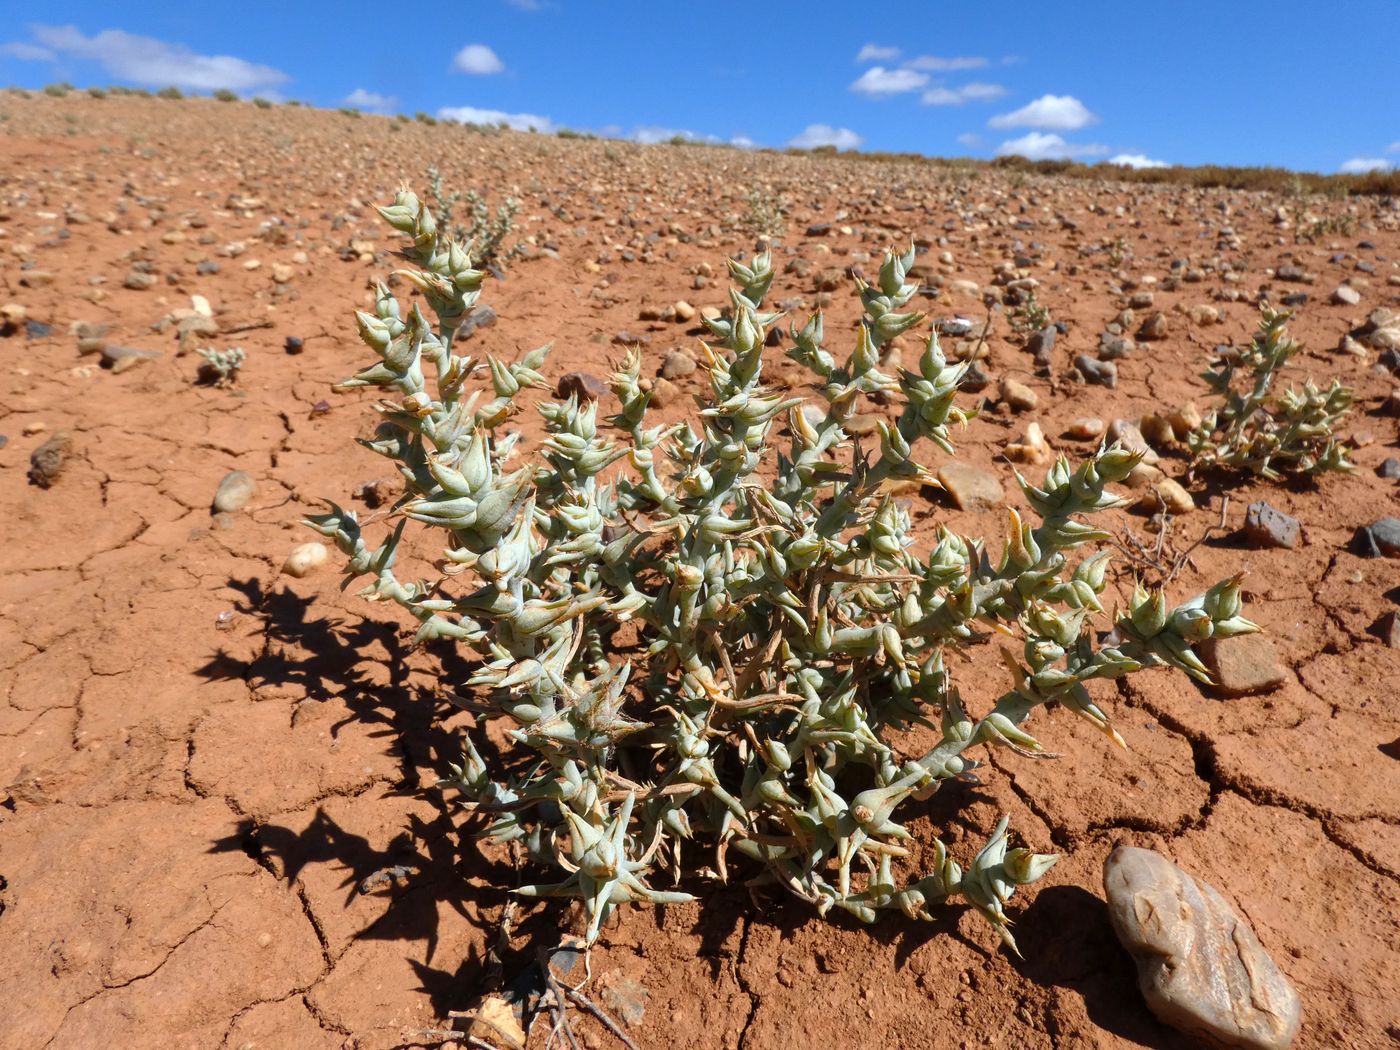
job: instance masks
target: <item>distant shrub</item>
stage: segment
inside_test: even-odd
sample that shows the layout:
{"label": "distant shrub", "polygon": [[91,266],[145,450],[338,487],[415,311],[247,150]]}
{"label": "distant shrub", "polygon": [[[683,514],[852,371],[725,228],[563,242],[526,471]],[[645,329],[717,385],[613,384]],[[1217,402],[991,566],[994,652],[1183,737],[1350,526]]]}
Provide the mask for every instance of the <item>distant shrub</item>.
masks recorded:
{"label": "distant shrub", "polygon": [[427,113],[419,110],[415,115],[415,119],[420,123],[430,126],[434,126],[438,123],[437,119]]}
{"label": "distant shrub", "polygon": [[172,85],[162,88],[156,93],[159,98],[171,100],[179,100],[184,98],[183,92],[177,87]]}
{"label": "distant shrub", "polygon": [[60,82],[47,85],[43,88],[44,94],[53,97],[65,97],[73,91],[73,85],[66,82]]}
{"label": "distant shrub", "polygon": [[222,102],[235,102],[239,100],[239,96],[231,90],[224,88],[215,90],[212,94],[212,98]]}
{"label": "distant shrub", "polygon": [[255,106],[261,109],[268,109],[272,107],[273,103],[269,100],[260,96],[258,97],[254,97],[252,101]]}
{"label": "distant shrub", "polygon": [[103,99],[107,97],[108,92],[104,89],[98,86],[90,86],[87,90],[88,95],[93,98],[99,99]]}
{"label": "distant shrub", "polygon": [[350,118],[359,119],[361,116],[361,112],[357,109],[348,106],[346,107],[340,107],[338,112],[343,115]]}

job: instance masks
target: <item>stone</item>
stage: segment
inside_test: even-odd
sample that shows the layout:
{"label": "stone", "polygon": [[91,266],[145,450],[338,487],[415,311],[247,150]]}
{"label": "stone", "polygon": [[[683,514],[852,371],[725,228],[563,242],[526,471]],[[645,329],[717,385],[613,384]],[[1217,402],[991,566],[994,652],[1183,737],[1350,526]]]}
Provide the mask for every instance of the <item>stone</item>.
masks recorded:
{"label": "stone", "polygon": [[213,500],[213,508],[218,513],[232,513],[243,509],[251,502],[257,491],[257,481],[245,471],[236,470],[229,473],[221,480]]}
{"label": "stone", "polygon": [[1162,478],[1150,487],[1145,495],[1138,501],[1139,505],[1152,509],[1161,509],[1173,514],[1185,514],[1195,509],[1194,499],[1175,479]]}
{"label": "stone", "polygon": [[1169,329],[1167,315],[1160,311],[1147,315],[1137,332],[1138,339],[1151,340],[1159,340],[1167,337]]}
{"label": "stone", "polygon": [[685,300],[678,300],[674,306],[674,315],[677,321],[686,322],[694,319],[696,312],[695,308]]}
{"label": "stone", "polygon": [[1100,338],[1098,356],[1101,361],[1111,361],[1130,356],[1136,348],[1132,339],[1127,337],[1110,333],[1104,333]]}
{"label": "stone", "polygon": [[1385,644],[1391,649],[1400,649],[1400,611],[1393,610],[1383,615],[1377,625],[1378,633]]}
{"label": "stone", "polygon": [[119,346],[112,344],[105,344],[101,347],[100,354],[101,361],[115,372],[125,371],[139,363],[161,357],[161,352]]}
{"label": "stone", "polygon": [[301,338],[289,335],[284,340],[284,350],[287,354],[292,355],[301,354],[304,350],[304,342]]}
{"label": "stone", "polygon": [[1053,454],[1045,438],[1040,423],[1032,421],[1027,427],[1023,437],[1008,444],[1005,449],[1006,454],[1009,459],[1016,462],[1040,465],[1047,463],[1053,458]]}
{"label": "stone", "polygon": [[1361,297],[1358,290],[1348,285],[1341,285],[1334,290],[1331,295],[1331,302],[1336,305],[1344,305],[1353,306],[1360,303]]}
{"label": "stone", "polygon": [[39,339],[46,338],[52,335],[54,326],[31,319],[24,321],[26,338],[31,339]]}
{"label": "stone", "polygon": [[697,371],[698,366],[695,360],[689,355],[679,350],[669,350],[663,355],[659,375],[669,380],[673,380],[691,375]]}
{"label": "stone", "polygon": [[1284,684],[1287,674],[1279,662],[1274,643],[1270,637],[1261,632],[1224,638],[1211,638],[1201,643],[1197,650],[1212,676],[1212,691],[1223,697],[1235,698],[1272,692]]}
{"label": "stone", "polygon": [[1248,505],[1245,518],[1244,533],[1250,544],[1257,547],[1294,549],[1297,545],[1300,525],[1296,519],[1264,502],[1260,501]]}
{"label": "stone", "polygon": [[44,489],[52,487],[62,474],[73,445],[71,437],[65,433],[57,433],[39,446],[31,453],[28,477],[33,484]]}
{"label": "stone", "polygon": [[938,469],[937,478],[957,508],[969,511],[983,511],[1000,507],[1004,501],[1004,492],[1001,482],[992,474],[956,460],[951,460]]}
{"label": "stone", "polygon": [[316,571],[328,561],[328,548],[323,544],[315,541],[299,544],[290,552],[281,569],[283,574],[296,578],[303,578]]}
{"label": "stone", "polygon": [[1111,360],[1098,360],[1086,354],[1075,355],[1074,365],[1086,382],[1092,385],[1101,385],[1111,389],[1117,387],[1118,377],[1118,370],[1116,364]]}
{"label": "stone", "polygon": [[1376,468],[1376,472],[1379,477],[1386,479],[1400,479],[1400,459],[1393,457],[1388,457]]}
{"label": "stone", "polygon": [[959,386],[960,390],[972,393],[977,393],[985,389],[990,383],[990,377],[983,368],[979,361],[974,360],[969,365]]}
{"label": "stone", "polygon": [[857,413],[847,418],[842,424],[842,429],[849,435],[860,437],[870,436],[877,432],[881,417],[871,414]]}
{"label": "stone", "polygon": [[1032,353],[1035,364],[1039,367],[1049,367],[1053,359],[1053,352],[1057,334],[1057,330],[1053,325],[1049,325],[1044,328],[1032,334],[1027,341],[1026,350]]}
{"label": "stone", "polygon": [[1066,431],[1066,436],[1078,440],[1097,440],[1105,433],[1105,425],[1102,420],[1090,417],[1082,417],[1074,420]]}
{"label": "stone", "polygon": [[147,290],[156,284],[157,279],[155,275],[136,271],[130,271],[123,280],[123,287],[132,290]]}
{"label": "stone", "polygon": [[680,388],[663,376],[652,381],[650,405],[659,408],[663,408],[675,402],[680,395]]}
{"label": "stone", "polygon": [[1193,877],[1155,851],[1119,845],[1104,864],[1104,887],[1113,931],[1137,964],[1139,986],[1146,1002],[1160,1021],[1198,1039],[1212,1039],[1224,1045],[1262,1050],[1284,1050],[1295,1040],[1301,1024],[1301,1002],[1295,990],[1261,945],[1256,935],[1214,887]]}
{"label": "stone", "polygon": [[1357,553],[1364,557],[1400,557],[1400,519],[1384,516],[1371,525],[1358,529],[1354,543]]}
{"label": "stone", "polygon": [[1039,399],[1035,391],[1018,380],[1008,377],[1003,377],[999,384],[999,390],[1000,400],[1016,412],[1031,410],[1037,407]]}
{"label": "stone", "polygon": [[564,399],[575,395],[581,402],[598,400],[609,390],[603,380],[588,372],[571,372],[561,377],[556,387],[556,396]]}
{"label": "stone", "polygon": [[1118,443],[1131,452],[1143,452],[1143,462],[1155,465],[1161,459],[1156,451],[1151,448],[1137,424],[1127,419],[1117,419],[1108,427],[1108,438],[1110,443]]}

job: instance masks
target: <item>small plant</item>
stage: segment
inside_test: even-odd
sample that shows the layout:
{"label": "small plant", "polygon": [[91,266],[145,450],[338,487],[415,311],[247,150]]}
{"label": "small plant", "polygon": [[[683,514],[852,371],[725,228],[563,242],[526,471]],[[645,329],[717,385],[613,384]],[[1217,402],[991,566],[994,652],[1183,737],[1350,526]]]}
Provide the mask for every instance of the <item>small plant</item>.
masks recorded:
{"label": "small plant", "polygon": [[349,106],[343,106],[338,109],[338,112],[345,117],[353,119],[360,119],[362,115],[360,110]]}
{"label": "small plant", "polygon": [[229,386],[236,382],[240,370],[246,359],[246,352],[240,346],[222,350],[209,348],[196,350],[197,354],[205,360],[199,367],[197,375],[200,382],[218,387]]}
{"label": "small plant", "polygon": [[158,98],[170,100],[180,100],[184,98],[183,92],[177,87],[172,85],[163,88],[156,92]]}
{"label": "small plant", "polygon": [[1291,315],[1265,306],[1253,341],[1246,348],[1232,348],[1216,357],[1202,376],[1221,403],[1207,412],[1198,428],[1188,435],[1192,471],[1245,470],[1275,481],[1285,474],[1315,475],[1330,471],[1351,471],[1344,449],[1333,438],[1333,427],[1348,413],[1353,393],[1335,378],[1325,391],[1318,389],[1309,377],[1300,391],[1290,385],[1281,395],[1272,392],[1278,374],[1302,347],[1286,333],[1286,323]]}
{"label": "small plant", "polygon": [[216,100],[223,102],[235,102],[239,100],[239,96],[230,89],[222,88],[216,90],[212,93],[212,97]]}
{"label": "small plant", "polygon": [[253,105],[261,109],[268,109],[272,108],[273,104],[270,100],[260,96],[252,98]]}
{"label": "small plant", "polygon": [[746,227],[755,233],[772,236],[780,235],[784,231],[787,210],[779,199],[763,189],[756,188],[750,192],[748,199],[749,207],[744,219]]}
{"label": "small plant", "polygon": [[103,99],[107,97],[108,93],[106,90],[99,86],[91,86],[86,90],[89,96],[96,99]]}
{"label": "small plant", "polygon": [[417,111],[414,119],[418,122],[428,126],[434,126],[438,123],[437,119],[427,113],[422,111]]}
{"label": "small plant", "polygon": [[[886,254],[875,284],[854,280],[864,316],[844,364],[826,348],[822,314],[791,330],[791,357],[812,374],[816,412],[762,385],[766,331],[780,318],[762,306],[775,275],[769,253],[730,267],[730,314],[708,323],[719,344],[708,353],[709,395],[695,423],[649,427],[639,350],[626,354],[610,381],[619,409],[600,421],[598,402],[539,403],[546,436],[534,456],[509,469],[521,436],[507,427],[522,392],[544,385],[545,346],[510,364],[452,354],[454,332],[478,301],[485,276],[416,196],[404,190],[380,214],[409,239],[400,276],[424,296],[407,313],[382,283],[372,312],[357,313],[358,332],[375,357],[340,388],[378,387],[382,424],[365,446],[394,463],[406,487],[377,546],[352,513],[335,505],[307,522],[347,556],[346,583],[368,576],[364,596],[401,605],[419,622],[416,641],[460,643],[478,654],[453,701],[478,719],[444,785],[460,791],[494,843],[512,845],[556,875],[515,892],[583,901],[590,944],[618,904],[691,901],[685,889],[655,889],[651,881],[743,880],[788,891],[825,915],[835,908],[868,923],[887,910],[926,920],[939,903],[959,897],[985,916],[1013,949],[1005,905],[1016,888],[1038,880],[1057,859],[1012,846],[1005,817],[965,867],[937,840],[925,841],[911,872],[910,831],[896,819],[901,806],[973,771],[982,745],[1034,756],[1042,747],[1025,726],[1038,709],[1056,702],[1122,743],[1086,685],[1163,665],[1206,679],[1191,643],[1257,630],[1242,614],[1239,579],[1227,580],[1173,609],[1161,591],[1137,587],[1106,643],[1090,629],[1106,584],[1107,551],[1071,563],[1071,554],[1111,537],[1080,519],[1121,503],[1109,491],[1141,458],[1119,448],[1102,449],[1075,469],[1061,457],[1038,486],[1017,476],[1038,524],[1009,511],[1010,529],[998,559],[982,543],[941,528],[930,554],[914,556],[911,518],[886,491],[888,481],[929,478],[913,449],[924,441],[951,453],[951,428],[968,417],[955,401],[966,366],[949,366],[932,334],[914,370],[880,371],[881,347],[925,320],[907,307],[919,288],[905,280],[915,254]],[[955,684],[952,654],[998,636],[1007,689],[988,710],[970,713]],[[436,532],[446,568],[437,580],[400,581],[394,566],[410,523]],[[897,420],[881,421],[871,446],[850,440],[844,426],[873,397],[903,405]],[[912,749],[904,729],[931,731],[933,744]],[[786,420],[789,448],[774,457],[777,421]],[[489,375],[489,392],[470,390],[480,372]]]}
{"label": "small plant", "polygon": [[[474,260],[483,266],[501,268],[525,251],[523,243],[517,242],[507,250],[504,245],[514,227],[514,217],[518,213],[519,201],[508,196],[492,215],[484,198],[472,190],[445,194],[440,173],[436,168],[429,168],[427,174],[437,222],[450,239],[464,246]],[[454,214],[458,204],[465,204],[470,220],[469,226],[454,222]]]}
{"label": "small plant", "polygon": [[1013,328],[1022,335],[1040,331],[1052,323],[1049,309],[1039,302],[1033,288],[1028,290],[1025,300],[1013,310],[1011,317]]}
{"label": "small plant", "polygon": [[47,84],[43,89],[44,94],[51,97],[65,97],[71,93],[74,89],[72,84],[65,82]]}

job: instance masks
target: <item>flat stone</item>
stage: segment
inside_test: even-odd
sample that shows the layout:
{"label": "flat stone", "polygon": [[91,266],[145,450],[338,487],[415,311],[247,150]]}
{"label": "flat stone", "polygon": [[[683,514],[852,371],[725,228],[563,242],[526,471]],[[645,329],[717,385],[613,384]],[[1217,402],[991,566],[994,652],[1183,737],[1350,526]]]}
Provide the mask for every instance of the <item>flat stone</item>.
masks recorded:
{"label": "flat stone", "polygon": [[1132,339],[1111,333],[1105,333],[1101,336],[1098,354],[1100,361],[1111,361],[1129,356],[1134,352],[1135,346]]}
{"label": "flat stone", "polygon": [[1301,1002],[1289,979],[1278,969],[1253,932],[1215,888],[1196,879],[1155,851],[1120,845],[1105,860],[1104,883],[1111,923],[1119,940],[1134,958],[1144,999],[1160,1021],[1194,1037],[1214,1040],[1226,1046],[1274,1050],[1284,1050],[1296,1039],[1301,1023]]}
{"label": "flat stone", "polygon": [[237,470],[229,473],[221,480],[213,500],[213,507],[216,513],[233,513],[243,509],[250,503],[257,491],[257,484],[255,479],[245,471]]}
{"label": "flat stone", "polygon": [[1138,425],[1130,420],[1117,419],[1108,427],[1108,441],[1120,444],[1129,451],[1143,453],[1143,462],[1154,465],[1159,462],[1160,456],[1148,443]]}
{"label": "flat stone", "polygon": [[675,384],[665,377],[661,376],[652,381],[650,405],[661,409],[675,402],[680,395],[680,390]]}
{"label": "flat stone", "polygon": [[1360,303],[1361,297],[1358,290],[1348,285],[1341,285],[1334,290],[1331,296],[1332,303],[1338,305],[1356,305]]}
{"label": "flat stone", "polygon": [[571,372],[561,377],[556,388],[556,396],[563,398],[576,396],[580,402],[598,400],[609,390],[604,381],[591,373],[581,372]]}
{"label": "flat stone", "polygon": [[1364,557],[1372,558],[1383,557],[1400,557],[1400,519],[1384,516],[1371,525],[1358,528],[1353,544],[1356,553]]}
{"label": "flat stone", "polygon": [[1167,316],[1159,311],[1148,315],[1144,320],[1137,333],[1138,338],[1146,340],[1157,340],[1166,338],[1169,330]]}
{"label": "flat stone", "polygon": [[1211,638],[1200,644],[1198,652],[1211,674],[1213,692],[1223,697],[1234,698],[1268,693],[1282,686],[1286,679],[1286,672],[1280,664],[1273,640],[1261,632],[1224,638]]}
{"label": "flat stone", "polygon": [[678,350],[669,350],[663,356],[660,368],[660,375],[669,380],[673,380],[691,375],[697,371],[699,365],[690,355]]}
{"label": "flat stone", "polygon": [[1262,501],[1248,504],[1243,531],[1247,539],[1254,547],[1295,549],[1301,527],[1296,519]]}
{"label": "flat stone", "polygon": [[999,388],[1000,400],[1016,412],[1031,410],[1037,407],[1039,399],[1035,391],[1023,383],[1013,378],[1005,377],[1000,381]]}
{"label": "flat stone", "polygon": [[1097,440],[1105,433],[1105,426],[1102,420],[1090,417],[1082,417],[1074,420],[1066,431],[1066,436],[1078,440]]}
{"label": "flat stone", "polygon": [[1002,484],[998,478],[978,468],[953,460],[941,466],[937,474],[938,479],[958,509],[973,511],[984,511],[1002,506],[1005,498]]}
{"label": "flat stone", "polygon": [[1386,479],[1395,479],[1400,478],[1400,459],[1393,457],[1388,457],[1376,468],[1376,472],[1379,477]]}

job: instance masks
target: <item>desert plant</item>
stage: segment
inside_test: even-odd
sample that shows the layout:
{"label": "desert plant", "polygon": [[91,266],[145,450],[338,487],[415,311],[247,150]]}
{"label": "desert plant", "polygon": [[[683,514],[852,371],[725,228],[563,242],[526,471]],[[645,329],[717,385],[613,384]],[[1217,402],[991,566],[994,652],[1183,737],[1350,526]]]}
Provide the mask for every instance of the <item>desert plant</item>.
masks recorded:
{"label": "desert plant", "polygon": [[179,88],[172,85],[163,88],[156,92],[158,98],[170,100],[180,100],[184,98],[183,92]]}
{"label": "desert plant", "polygon": [[1302,347],[1287,334],[1286,324],[1291,314],[1264,306],[1253,341],[1246,347],[1231,347],[1218,354],[1202,377],[1219,400],[1187,438],[1192,472],[1219,470],[1246,470],[1274,481],[1286,474],[1316,475],[1329,471],[1351,471],[1345,451],[1333,436],[1333,427],[1346,415],[1352,402],[1352,391],[1335,379],[1322,391],[1308,377],[1301,390],[1290,386],[1279,395],[1272,391],[1279,373]]}
{"label": "desert plant", "polygon": [[761,188],[754,188],[748,196],[748,209],[744,218],[745,226],[753,232],[764,235],[775,236],[780,235],[784,230],[787,211],[782,202],[771,193]]}
{"label": "desert plant", "polygon": [[1040,331],[1051,323],[1051,315],[1049,309],[1040,302],[1033,288],[1028,290],[1025,299],[1011,311],[1012,326],[1018,333],[1027,334]]}
{"label": "desert plant", "polygon": [[273,103],[265,97],[257,96],[252,99],[252,101],[255,107],[262,109],[272,109]]}
{"label": "desert plant", "polygon": [[[921,875],[895,869],[912,837],[895,811],[973,769],[977,745],[1040,752],[1024,725],[1035,710],[1056,701],[1122,744],[1086,683],[1164,665],[1206,678],[1191,643],[1257,630],[1242,614],[1239,580],[1226,580],[1179,607],[1139,586],[1115,622],[1116,639],[1096,642],[1089,623],[1102,607],[1107,551],[1070,564],[1069,555],[1110,535],[1077,519],[1120,504],[1107,488],[1133,470],[1139,455],[1105,447],[1075,469],[1062,457],[1038,486],[1017,476],[1038,525],[1009,510],[1010,529],[1001,558],[944,528],[926,558],[913,556],[910,516],[888,492],[891,483],[928,480],[912,449],[924,439],[951,453],[950,427],[967,418],[955,399],[966,366],[949,366],[932,334],[914,370],[880,371],[880,347],[924,320],[906,307],[918,290],[905,278],[915,254],[886,254],[875,285],[854,281],[864,312],[854,349],[843,365],[825,348],[822,314],[791,330],[794,357],[814,378],[816,410],[761,385],[766,331],[780,316],[762,309],[774,273],[769,254],[731,264],[730,314],[708,323],[720,344],[709,352],[709,395],[696,423],[649,427],[639,351],[628,352],[610,379],[619,409],[605,420],[622,442],[601,432],[597,402],[543,403],[540,456],[509,471],[520,435],[507,429],[521,391],[542,386],[547,346],[508,364],[452,354],[454,331],[477,303],[485,276],[415,195],[404,190],[380,214],[410,239],[399,276],[424,295],[407,313],[382,283],[372,312],[357,312],[359,333],[376,358],[340,386],[383,390],[382,423],[366,447],[394,462],[405,486],[386,536],[372,546],[354,513],[334,505],[307,522],[347,556],[346,583],[368,576],[367,597],[399,604],[419,623],[416,640],[466,644],[481,656],[453,702],[480,717],[449,777],[496,843],[513,843],[561,878],[518,888],[522,895],[581,898],[590,943],[617,904],[692,900],[682,889],[653,889],[649,877],[729,879],[738,866],[829,913],[834,907],[870,922],[884,909],[927,920],[935,904],[959,896],[983,914],[1014,949],[1004,906],[1016,887],[1036,881],[1056,859],[1011,846],[1004,817],[965,868],[936,839],[920,853]],[[966,709],[944,656],[988,638],[988,628],[1020,639],[1000,652],[1010,686],[979,718]],[[411,522],[430,526],[445,544],[443,577],[405,583],[394,573],[401,542]],[[897,420],[880,422],[873,449],[851,442],[843,426],[870,398],[903,403]],[[934,746],[906,755],[899,731],[919,724],[936,735]],[[786,418],[791,447],[773,457],[775,423]],[[492,397],[469,391],[471,377],[486,370]],[[485,734],[486,720],[500,720],[504,733]]]}
{"label": "desert plant", "polygon": [[43,89],[44,94],[53,97],[65,97],[74,90],[73,85],[66,82],[59,82],[46,85]]}
{"label": "desert plant", "polygon": [[106,90],[99,86],[91,86],[86,90],[89,96],[96,99],[103,99],[107,97],[108,93]]}
{"label": "desert plant", "polygon": [[197,377],[201,383],[222,387],[235,383],[246,358],[246,353],[239,346],[224,350],[220,350],[209,348],[199,349],[195,352],[204,359],[198,370]]}
{"label": "desert plant", "polygon": [[[492,213],[484,198],[473,190],[448,194],[443,190],[441,175],[437,168],[427,169],[430,194],[433,200],[436,224],[444,231],[446,238],[464,246],[474,261],[486,267],[502,268],[525,250],[520,241],[506,249],[505,242],[514,228],[514,218],[519,208],[519,201],[509,196]],[[470,224],[454,223],[455,209],[465,203]]]}
{"label": "desert plant", "polygon": [[239,100],[239,96],[231,90],[226,88],[221,88],[216,90],[212,93],[212,97],[216,100],[223,102],[235,102]]}

